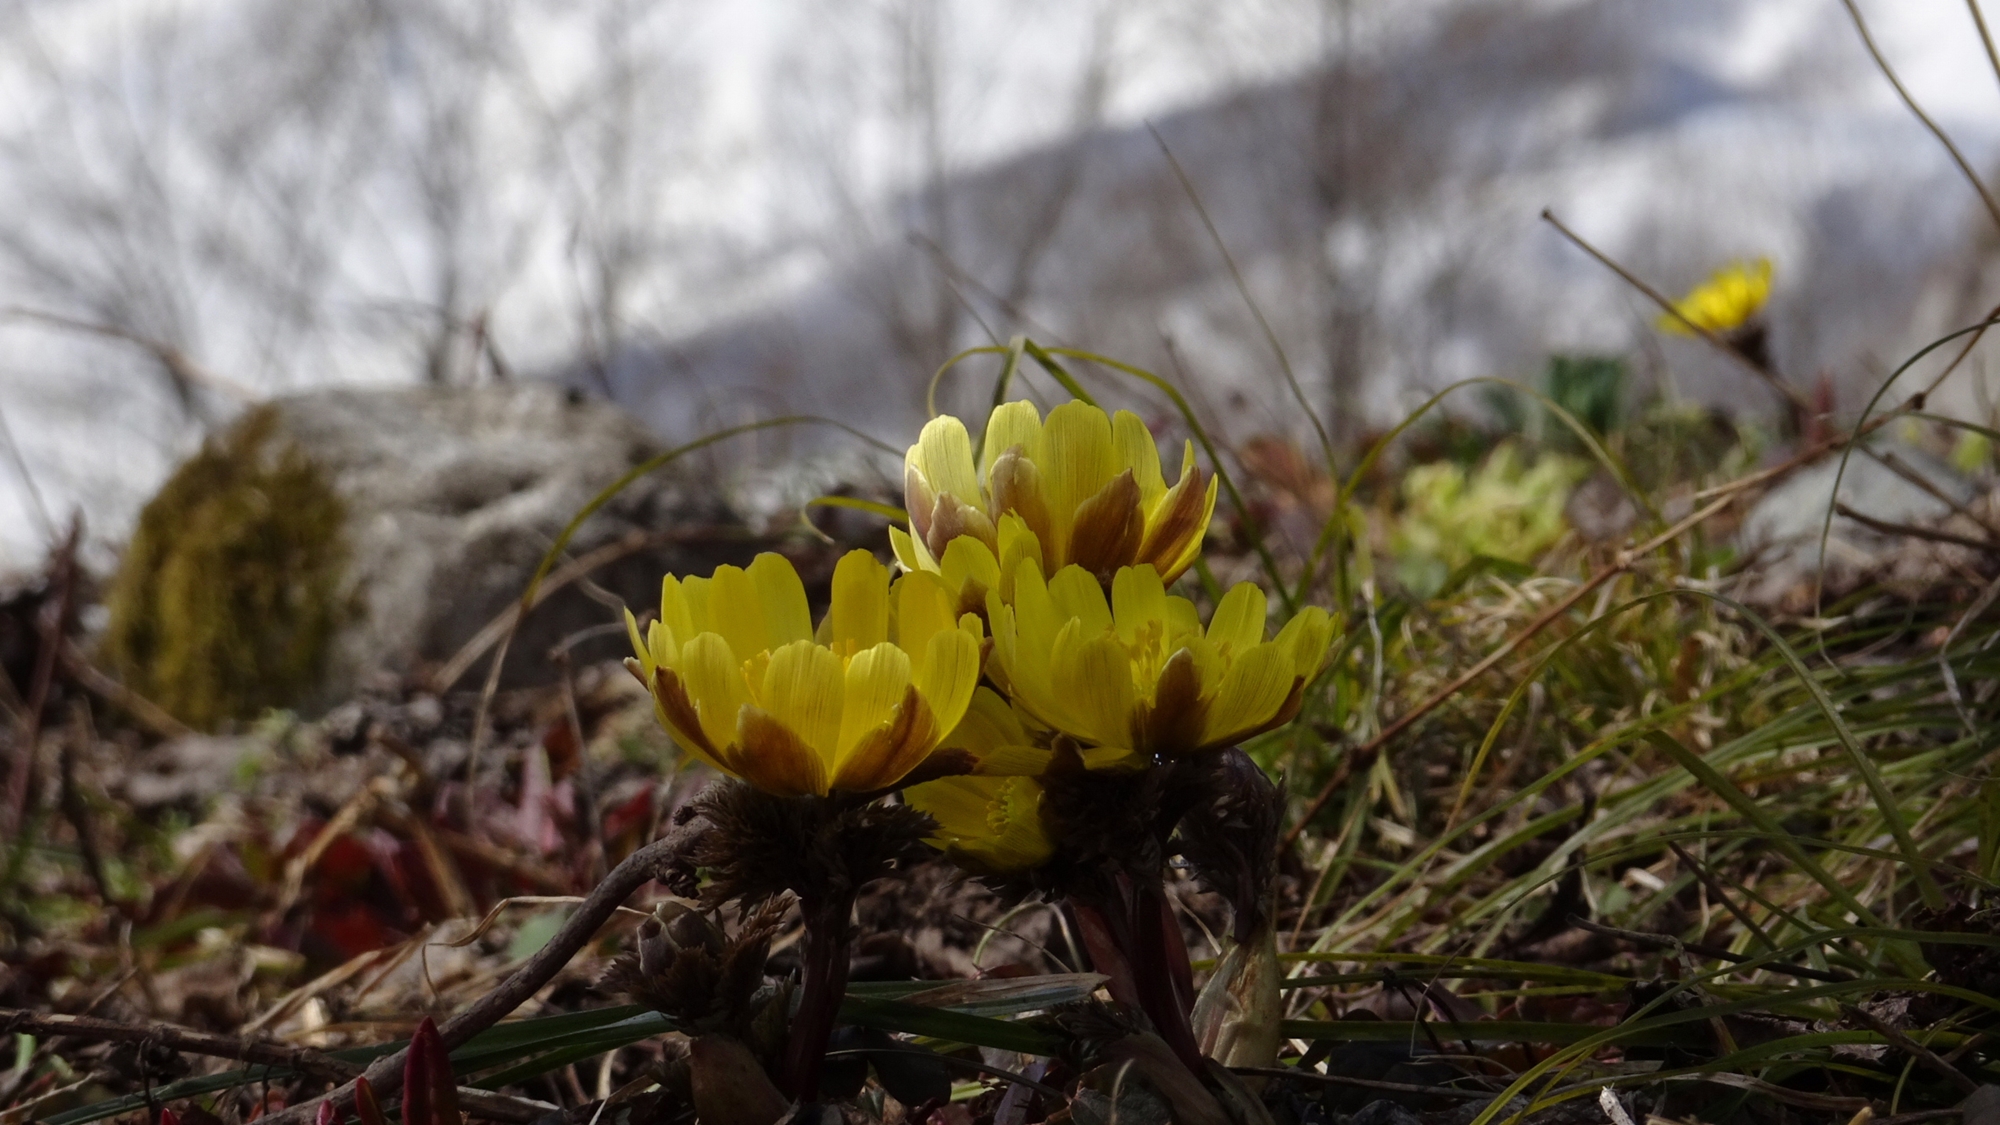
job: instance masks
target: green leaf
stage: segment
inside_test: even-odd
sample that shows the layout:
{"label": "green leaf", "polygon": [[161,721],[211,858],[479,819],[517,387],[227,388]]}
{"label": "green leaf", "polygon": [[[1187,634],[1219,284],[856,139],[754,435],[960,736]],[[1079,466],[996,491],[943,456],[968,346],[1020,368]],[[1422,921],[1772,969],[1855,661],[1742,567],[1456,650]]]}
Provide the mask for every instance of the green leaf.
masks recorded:
{"label": "green leaf", "polygon": [[1039,1055],[1053,1055],[1063,1046],[1060,1038],[1022,1023],[919,1005],[900,1000],[870,999],[850,995],[842,1004],[840,1014],[842,1021],[864,1027],[928,1037],[945,1041]]}

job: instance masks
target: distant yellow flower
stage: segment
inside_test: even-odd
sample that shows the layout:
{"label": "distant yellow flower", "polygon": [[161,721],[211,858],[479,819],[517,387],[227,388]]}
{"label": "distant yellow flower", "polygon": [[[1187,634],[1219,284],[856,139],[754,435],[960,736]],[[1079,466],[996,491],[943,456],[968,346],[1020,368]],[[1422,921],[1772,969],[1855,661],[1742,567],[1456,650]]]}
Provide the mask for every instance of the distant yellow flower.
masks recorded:
{"label": "distant yellow flower", "polygon": [[[626,664],[653,692],[657,717],[685,749],[717,768],[776,795],[825,794],[832,790],[869,792],[893,786],[938,754],[941,742],[967,712],[980,674],[983,628],[977,615],[957,615],[952,594],[935,574],[908,574],[891,584],[888,569],[863,550],[846,555],[835,568],[831,606],[815,637],[801,580],[786,558],[760,554],[747,569],[724,565],[710,579],[665,577],[659,617],[643,637],[629,611],[626,622],[637,657]],[[945,751],[949,758],[930,767],[960,773],[975,766],[962,751]]]}
{"label": "distant yellow flower", "polygon": [[1740,327],[1760,311],[1769,298],[1773,265],[1767,257],[1751,262],[1736,262],[1719,269],[1675,304],[1676,315],[1663,315],[1658,322],[1665,331],[1693,336],[1689,323],[1708,333],[1726,333]]}
{"label": "distant yellow flower", "polygon": [[[942,572],[967,605],[978,606],[982,590],[1011,579],[1021,559],[1031,558],[1051,573],[1073,564],[1106,581],[1120,566],[1150,564],[1170,583],[1195,562],[1216,500],[1215,479],[1194,463],[1192,443],[1186,445],[1180,479],[1171,487],[1165,482],[1154,437],[1137,415],[1124,411],[1111,415],[1085,402],[1064,403],[1043,420],[1032,403],[1021,401],[1001,405],[990,414],[977,463],[966,426],[952,415],[933,418],[907,453],[905,489],[910,529],[890,529],[898,559],[910,570]],[[953,544],[969,539],[953,558]]]}
{"label": "distant yellow flower", "polygon": [[1054,847],[1041,816],[1042,788],[1032,777],[946,777],[905,789],[904,800],[913,807],[930,815],[937,823],[937,830],[927,841],[960,864],[975,871],[990,873],[1016,872],[1039,867],[1052,858]]}
{"label": "distant yellow flower", "polygon": [[1121,767],[1228,746],[1290,720],[1299,710],[1305,686],[1324,666],[1333,628],[1327,612],[1313,606],[1301,610],[1272,640],[1266,641],[1266,597],[1253,583],[1238,584],[1224,596],[1205,630],[1191,601],[1167,595],[1159,574],[1148,564],[1119,570],[1108,602],[1098,579],[1076,566],[1066,567],[1045,585],[1039,565],[1025,559],[1016,573],[1011,604],[988,594],[995,649],[989,671],[1029,717],[1083,744],[1085,764],[1092,768]]}

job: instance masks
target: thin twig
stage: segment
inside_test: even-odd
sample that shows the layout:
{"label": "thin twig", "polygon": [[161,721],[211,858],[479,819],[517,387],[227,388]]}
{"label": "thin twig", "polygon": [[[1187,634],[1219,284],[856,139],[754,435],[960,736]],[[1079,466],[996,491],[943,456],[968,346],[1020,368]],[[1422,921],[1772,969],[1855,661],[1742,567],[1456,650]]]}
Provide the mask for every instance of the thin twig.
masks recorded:
{"label": "thin twig", "polygon": [[1859,446],[1861,452],[1932,497],[1947,506],[1953,513],[1980,527],[1995,544],[2000,544],[2000,528],[1984,517],[1953,497],[1893,452],[1879,452],[1867,446]]}
{"label": "thin twig", "polygon": [[266,1038],[251,1038],[208,1033],[165,1023],[130,1024],[108,1019],[0,1008],[0,1035],[22,1034],[71,1038],[96,1042],[127,1042],[155,1044],[177,1051],[238,1061],[249,1064],[282,1068],[329,1081],[343,1081],[362,1073],[362,1067],[313,1049]]}
{"label": "thin twig", "polygon": [[1676,841],[1668,841],[1669,846],[1678,859],[1702,884],[1711,898],[1716,900],[1770,951],[1776,953],[1780,948],[1771,936],[1741,907],[1727,894],[1726,889],[1714,876]]}
{"label": "thin twig", "polygon": [[39,646],[14,760],[10,765],[5,807],[6,829],[10,837],[24,831],[27,803],[43,719],[52,689],[58,656],[71,616],[77,568],[76,555],[83,529],[81,514],[73,516],[65,542],[58,547],[51,570],[52,605],[41,611]]}
{"label": "thin twig", "polygon": [[1814,406],[1801,392],[1783,380],[1773,371],[1746,353],[1737,345],[1687,317],[1673,301],[1570,229],[1546,207],[1540,216],[1572,243],[1613,272],[1660,307],[1665,313],[1720,351],[1734,359],[1785,397],[1803,420],[1816,414]]}
{"label": "thin twig", "polygon": [[[1985,206],[1996,227],[2000,229],[2000,204],[1989,191],[1970,164],[1951,139],[1919,105],[1900,80],[1876,44],[1859,9],[1854,0],[1842,0],[1868,52],[1910,112],[1937,138]],[[1985,25],[1981,18],[1980,25],[1983,34]],[[1973,11],[1977,18],[1978,10],[1975,4]],[[1988,40],[1988,50],[1992,51],[1992,43]]]}
{"label": "thin twig", "polygon": [[1882,1036],[1897,1050],[1907,1055],[1949,1082],[1963,1094],[1969,1095],[1980,1089],[1980,1084],[1941,1058],[1928,1048],[1916,1042],[1872,1013],[1853,1005],[1843,1005],[1842,1010],[1849,1019],[1861,1023]]}
{"label": "thin twig", "polygon": [[[15,1033],[98,1042],[132,1042],[162,1046],[180,1052],[233,1060],[251,1065],[280,1068],[323,1081],[342,1082],[364,1073],[362,1066],[313,1049],[276,1040],[211,1034],[166,1023],[130,1024],[92,1017],[0,1009],[0,1035]],[[517,1124],[536,1121],[556,1108],[539,1102],[483,1090],[459,1087],[459,1103],[480,1116]]]}
{"label": "thin twig", "polygon": [[1995,40],[1991,34],[1977,0],[1966,0],[1968,8],[1977,28],[1979,35],[1997,79],[2000,79],[2000,50],[1996,50]]}
{"label": "thin twig", "polygon": [[1273,352],[1293,397],[1315,430],[1329,475],[1335,474],[1334,453],[1330,438],[1317,413],[1306,399],[1301,385],[1277,334],[1252,295],[1242,274],[1190,177],[1169,146],[1158,128],[1149,121],[1147,127],[1199,217],[1223,261],[1236,289],[1258,325],[1267,344]]}
{"label": "thin twig", "polygon": [[[703,826],[696,822],[642,848],[620,863],[590,894],[550,940],[509,978],[443,1024],[439,1031],[448,1049],[457,1047],[499,1021],[547,984],[619,909],[627,897],[651,880],[668,875]],[[355,1085],[350,1081],[322,1098],[307,1100],[263,1119],[265,1125],[309,1125],[320,1102],[330,1100],[339,1114],[352,1108]],[[408,1049],[376,1060],[363,1073],[379,1097],[390,1098],[401,1088]]]}
{"label": "thin twig", "polygon": [[[1613,927],[1572,915],[1567,919],[1570,925],[1588,932],[1629,941],[1655,948],[1667,948],[1733,964],[1739,964],[1751,961],[1752,957],[1701,943],[1689,942],[1670,935],[1656,934]],[[1830,983],[1843,983],[1853,978],[1816,969],[1783,963],[1772,963],[1757,967],[1771,971],[1802,978]]]}
{"label": "thin twig", "polygon": [[1951,545],[1956,545],[1979,551],[1993,551],[1997,545],[1989,540],[1981,540],[1941,530],[1877,519],[1863,514],[1844,503],[1836,502],[1835,510],[1838,514],[1884,534],[1916,538]]}
{"label": "thin twig", "polygon": [[76,332],[112,338],[131,344],[152,355],[176,382],[189,386],[200,386],[221,392],[241,403],[255,403],[261,396],[247,387],[209,371],[197,364],[175,345],[125,328],[85,320],[43,310],[15,306],[0,308],[0,319],[19,319]]}
{"label": "thin twig", "polygon": [[92,664],[73,642],[65,640],[59,654],[64,672],[84,688],[125,712],[155,734],[169,739],[189,736],[196,732],[159,706]]}
{"label": "thin twig", "polygon": [[96,887],[105,906],[124,913],[127,905],[113,892],[98,845],[88,808],[76,779],[76,759],[80,750],[90,744],[88,704],[80,700],[73,704],[72,737],[63,741],[59,749],[60,808],[77,837],[79,853],[85,870]]}

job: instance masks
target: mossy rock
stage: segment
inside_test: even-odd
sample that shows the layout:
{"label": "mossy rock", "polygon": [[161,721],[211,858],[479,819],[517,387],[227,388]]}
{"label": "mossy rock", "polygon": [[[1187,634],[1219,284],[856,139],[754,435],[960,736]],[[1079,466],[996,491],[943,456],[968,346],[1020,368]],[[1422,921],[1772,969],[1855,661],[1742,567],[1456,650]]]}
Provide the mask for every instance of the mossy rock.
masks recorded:
{"label": "mossy rock", "polygon": [[276,410],[265,406],[248,415],[182,466],[144,508],[109,595],[110,624],[104,643],[106,656],[134,688],[190,725],[204,730],[294,702],[312,690],[324,673],[332,639],[356,611],[342,577],[348,557],[345,504],[323,471],[294,445],[278,437]]}
{"label": "mossy rock", "polygon": [[[326,390],[278,399],[241,417],[179,469],[145,509],[113,586],[106,658],[133,686],[196,728],[214,729],[276,707],[314,713],[371,686],[424,685],[472,636],[514,603],[556,534],[600,489],[661,450],[656,440],[618,407],[546,383]],[[639,535],[650,544],[591,572],[592,586],[564,588],[536,607],[508,648],[503,687],[552,678],[551,647],[588,630],[571,655],[579,662],[622,655],[622,631],[595,628],[620,619],[605,594],[641,608],[656,601],[662,572],[706,573],[720,562],[743,562],[769,541],[747,533],[711,476],[678,464],[643,478],[586,522],[570,545],[570,559]],[[455,686],[476,689],[481,675],[470,672]]]}

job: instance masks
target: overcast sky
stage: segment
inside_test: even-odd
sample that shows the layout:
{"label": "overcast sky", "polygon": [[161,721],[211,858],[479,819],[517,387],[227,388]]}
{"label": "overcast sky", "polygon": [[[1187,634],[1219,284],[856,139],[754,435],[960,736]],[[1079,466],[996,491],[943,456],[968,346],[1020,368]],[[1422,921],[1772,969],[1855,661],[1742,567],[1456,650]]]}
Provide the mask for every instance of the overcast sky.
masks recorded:
{"label": "overcast sky", "polygon": [[[303,15],[359,6],[282,0],[0,0],[0,190],[11,225],[72,281],[60,286],[14,259],[0,267],[0,304],[85,316],[106,301],[182,342],[201,366],[260,395],[331,383],[408,382],[421,377],[424,317],[445,243],[462,263],[452,283],[462,314],[483,313],[508,360],[525,371],[564,361],[588,345],[591,279],[577,249],[615,221],[637,226],[649,256],[630,269],[619,328],[669,339],[807,286],[854,246],[844,229],[912,186],[925,167],[908,112],[907,35],[932,35],[944,164],[960,172],[1055,139],[1078,122],[1079,83],[1096,61],[1104,83],[1093,120],[1125,125],[1300,71],[1347,37],[1358,54],[1418,33],[1440,0],[855,0],[662,0],[385,3],[393,13],[434,7],[448,16],[381,38],[387,47],[343,72],[345,113],[316,117],[299,91],[338,38]],[[48,509],[84,506],[100,533],[116,535],[157,480],[199,439],[144,355],[127,346],[12,320],[0,323],[0,410]],[[1687,151],[1754,166],[1758,132],[1848,119],[1921,132],[1852,43],[1827,37],[1840,0],[1739,0],[1726,19],[1690,20],[1686,41],[1661,48],[1745,89],[1781,79],[1796,91],[1785,118],[1714,109]],[[1994,153],[2000,91],[1961,0],[1862,0],[1880,42],[1922,104],[1982,160]],[[1587,181],[1550,168],[1546,194],[1596,230],[1614,230],[1672,192],[1649,159],[1621,178],[1599,154],[1578,154]],[[441,105],[464,116],[467,218],[445,235],[429,229],[421,166]],[[627,164],[605,172],[588,107],[603,94],[613,53],[640,71]],[[32,562],[43,533],[11,451],[0,465],[0,569]],[[1501,0],[1495,9],[1559,6],[1567,0]],[[1693,0],[1645,1],[1709,14],[1717,5]],[[1746,207],[1778,208],[1789,198],[1776,187]],[[1831,161],[1857,161],[1853,146],[1830,145]],[[391,92],[366,90],[370,66]]]}

